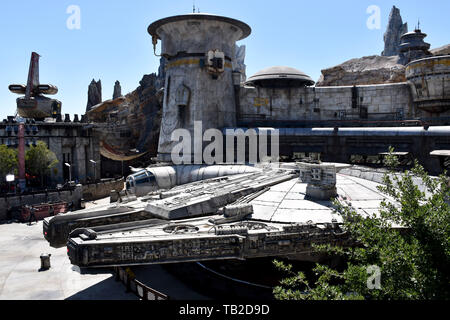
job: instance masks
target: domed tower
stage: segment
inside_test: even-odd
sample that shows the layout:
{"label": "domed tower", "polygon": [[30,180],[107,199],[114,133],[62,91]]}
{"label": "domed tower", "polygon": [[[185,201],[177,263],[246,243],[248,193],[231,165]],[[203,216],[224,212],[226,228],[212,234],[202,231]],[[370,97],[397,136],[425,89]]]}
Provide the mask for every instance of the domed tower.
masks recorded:
{"label": "domed tower", "polygon": [[416,60],[408,64],[406,68],[406,77],[411,89],[413,100],[417,108],[432,114],[438,114],[450,110],[450,55],[433,57]]}
{"label": "domed tower", "polygon": [[424,37],[428,36],[417,27],[414,32],[407,33],[402,36],[402,43],[400,47],[402,63],[407,64],[405,74],[411,89],[413,100],[417,108],[431,114],[438,114],[450,110],[450,55],[435,57],[429,52],[430,44],[424,42]]}
{"label": "domed tower", "polygon": [[415,28],[414,32],[410,32],[406,33],[401,36],[400,53],[401,63],[405,65],[412,61],[432,56],[432,55],[429,51],[431,45],[423,40],[427,37],[427,34],[421,32],[420,28]]}
{"label": "domed tower", "polygon": [[[155,48],[158,40],[161,40],[161,55],[167,59],[165,85],[165,93],[158,151],[158,159],[164,161],[171,161],[171,153],[174,146],[178,143],[171,140],[172,132],[179,128],[189,129],[193,138],[194,134],[194,122],[200,121],[202,125],[202,133],[209,128],[219,129],[236,126],[236,109],[232,67],[232,63],[235,58],[235,52],[236,42],[245,38],[250,35],[251,29],[248,25],[240,21],[226,17],[207,14],[194,13],[185,15],[173,16],[156,21],[149,26],[148,31],[152,37]],[[192,150],[198,153],[200,148],[192,146]]]}

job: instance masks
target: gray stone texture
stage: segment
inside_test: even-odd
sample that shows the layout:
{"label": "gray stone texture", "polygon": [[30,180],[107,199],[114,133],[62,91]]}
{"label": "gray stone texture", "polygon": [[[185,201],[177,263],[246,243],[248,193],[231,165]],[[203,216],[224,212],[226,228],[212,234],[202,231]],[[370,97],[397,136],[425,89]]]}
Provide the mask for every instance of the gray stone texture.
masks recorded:
{"label": "gray stone texture", "polygon": [[374,55],[365,57],[352,59],[334,67],[322,70],[322,74],[316,86],[320,87],[329,86],[369,85],[375,84],[394,83],[405,82],[405,67],[399,63],[399,56],[391,56],[387,57]]}
{"label": "gray stone texture", "polygon": [[[96,166],[96,176],[94,173],[94,169],[88,160],[93,160],[100,163],[100,156],[98,148],[98,139],[94,133],[90,130],[85,128],[83,123],[67,122],[62,123],[60,122],[53,123],[37,122],[36,125],[38,129],[38,133],[32,136],[33,139],[45,142],[50,150],[55,153],[58,163],[51,172],[49,187],[56,187],[57,184],[64,184],[64,179],[68,180],[69,176],[64,177],[64,163],[68,161],[72,164],[72,177],[74,181],[77,180],[81,183],[85,183],[88,177],[93,178],[95,176],[100,178],[100,165]],[[6,144],[7,139],[16,138],[14,137],[9,138],[6,132],[6,124],[0,123],[0,144]],[[70,158],[64,158],[64,154],[69,154]]]}
{"label": "gray stone texture", "polygon": [[431,54],[433,54],[435,56],[446,55],[450,55],[450,44],[448,44],[441,47],[430,50]]}
{"label": "gray stone texture", "polygon": [[92,109],[92,107],[102,102],[102,89],[101,80],[97,81],[97,82],[93,79],[88,88],[88,99],[86,111],[88,111]]}
{"label": "gray stone texture", "polygon": [[[236,114],[235,95],[232,72],[232,64],[235,59],[236,47],[236,41],[243,37],[243,29],[231,22],[213,18],[200,17],[190,19],[188,18],[164,23],[158,27],[157,32],[162,42],[161,47],[162,55],[171,58],[166,67],[165,95],[159,140],[158,155],[161,160],[171,160],[170,155],[175,144],[171,139],[172,132],[178,128],[184,128],[189,130],[193,137],[193,126],[195,121],[202,121],[203,131],[212,128],[220,129],[224,127],[236,127]],[[213,77],[202,64],[202,59],[188,55],[192,54],[205,54],[211,50],[218,50],[231,60],[223,60],[224,72]],[[190,93],[189,104],[181,106],[177,103],[177,93],[182,86],[189,89]]]}
{"label": "gray stone texture", "polygon": [[156,156],[161,118],[162,100],[163,93],[160,91],[162,82],[159,75],[155,74],[143,75],[143,79],[139,82],[140,86],[120,99],[106,101],[87,113],[89,120],[96,123],[95,131],[103,145],[106,145],[120,155],[130,154],[131,149],[139,150],[141,153],[147,151],[153,156]]}
{"label": "gray stone texture", "polygon": [[112,190],[119,192],[123,190],[124,186],[124,179],[122,179],[107,181],[94,184],[83,185],[83,199],[87,201],[92,201],[102,199],[106,197],[110,196]]}
{"label": "gray stone texture", "polygon": [[384,56],[395,56],[400,53],[399,48],[400,43],[400,39],[402,35],[408,32],[408,27],[407,23],[403,23],[402,18],[400,14],[400,10],[394,6],[391,11],[389,18],[388,26],[386,31],[384,35],[385,48],[381,55]]}
{"label": "gray stone texture", "polygon": [[7,210],[10,208],[15,208],[20,207],[24,205],[36,205],[44,203],[64,201],[68,203],[73,202],[77,209],[82,198],[82,186],[78,184],[73,191],[68,190],[64,191],[51,191],[47,193],[34,194],[30,195],[6,196],[0,197],[0,221],[7,220]]}
{"label": "gray stone texture", "polygon": [[113,95],[113,99],[118,99],[116,98],[122,97],[122,91],[121,86],[119,81],[116,81],[114,87]]}
{"label": "gray stone texture", "polygon": [[418,108],[427,112],[446,113],[450,110],[450,71],[449,67],[450,63],[450,55],[445,56],[440,56],[414,61],[407,66],[406,72],[406,76],[411,87],[411,92],[415,103]]}
{"label": "gray stone texture", "polygon": [[238,46],[240,45],[236,45],[235,53],[236,57],[234,62],[233,60],[233,71],[238,71],[241,75],[240,82],[245,82],[247,77],[246,76],[246,67],[245,60],[246,50],[246,46],[244,45]]}
{"label": "gray stone texture", "polygon": [[239,117],[240,121],[250,121],[250,119],[269,119],[273,121],[305,121],[334,120],[350,120],[361,119],[359,111],[361,107],[367,108],[367,120],[395,120],[398,112],[402,112],[405,118],[427,115],[421,111],[411,107],[412,103],[409,84],[405,83],[357,86],[358,98],[357,108],[352,107],[352,86],[328,87],[309,87],[293,90],[288,88],[282,89],[274,89],[245,87],[240,90],[241,112]]}

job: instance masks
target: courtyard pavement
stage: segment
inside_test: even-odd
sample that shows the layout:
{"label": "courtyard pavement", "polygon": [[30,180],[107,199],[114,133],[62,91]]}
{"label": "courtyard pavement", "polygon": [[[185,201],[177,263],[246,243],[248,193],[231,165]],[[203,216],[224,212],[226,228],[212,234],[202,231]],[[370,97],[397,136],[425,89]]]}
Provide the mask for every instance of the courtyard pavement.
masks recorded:
{"label": "courtyard pavement", "polygon": [[[42,233],[42,221],[31,225],[15,223],[0,225],[0,300],[62,300],[66,299],[85,300],[137,300],[136,296],[131,293],[126,293],[124,285],[115,281],[111,270],[105,269],[91,269],[81,272],[79,268],[70,264],[66,247],[56,249],[49,246]],[[51,268],[46,271],[39,271],[41,266],[40,257],[42,253],[51,254]]]}
{"label": "courtyard pavement", "polygon": [[[67,254],[67,247],[53,249],[43,237],[43,221],[30,225],[26,223],[10,223],[0,224],[0,300],[135,300],[139,299],[132,293],[126,293],[124,285],[120,282],[115,282],[112,269],[81,269],[71,264]],[[170,299],[204,300],[208,298],[189,288],[159,265],[133,267],[138,280],[163,293],[169,295]],[[40,259],[41,254],[50,254],[51,269],[45,271],[40,271],[41,264]],[[109,203],[109,198],[86,203],[86,208]]]}

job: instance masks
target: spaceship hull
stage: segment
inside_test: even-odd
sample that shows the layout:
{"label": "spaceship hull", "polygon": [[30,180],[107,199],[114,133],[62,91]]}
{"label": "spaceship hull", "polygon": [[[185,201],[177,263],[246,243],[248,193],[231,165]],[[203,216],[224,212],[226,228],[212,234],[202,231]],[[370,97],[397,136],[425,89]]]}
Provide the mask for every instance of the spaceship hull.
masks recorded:
{"label": "spaceship hull", "polygon": [[70,237],[68,244],[68,253],[71,263],[81,267],[129,266],[134,265],[160,264],[230,259],[244,259],[277,256],[301,256],[305,257],[313,251],[312,243],[319,244],[324,243],[345,245],[350,243],[338,224],[303,224],[293,225],[262,223],[250,220],[236,223],[225,228],[217,228],[212,232],[213,226],[203,219],[190,219],[180,221],[175,224],[171,223],[145,229],[126,232],[112,232],[106,229],[96,233],[95,228],[79,230]]}

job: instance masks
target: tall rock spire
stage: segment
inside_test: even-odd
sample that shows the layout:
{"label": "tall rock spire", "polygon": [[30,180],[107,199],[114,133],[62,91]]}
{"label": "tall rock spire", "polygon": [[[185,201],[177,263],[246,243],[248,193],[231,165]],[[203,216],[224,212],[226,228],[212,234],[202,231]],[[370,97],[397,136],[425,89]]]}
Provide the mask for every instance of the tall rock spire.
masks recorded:
{"label": "tall rock spire", "polygon": [[402,18],[400,14],[400,10],[393,5],[389,18],[388,26],[386,31],[384,35],[384,39],[385,45],[384,50],[381,55],[384,56],[392,56],[399,55],[400,51],[399,48],[401,41],[401,36],[408,32],[408,28],[407,23],[403,23]]}
{"label": "tall rock spire", "polygon": [[113,95],[113,99],[118,99],[116,98],[122,97],[121,88],[120,82],[118,81],[115,82],[115,83]]}
{"label": "tall rock spire", "polygon": [[93,79],[89,86],[88,91],[88,100],[87,105],[86,112],[90,111],[92,107],[102,102],[102,90],[101,79],[97,82]]}

